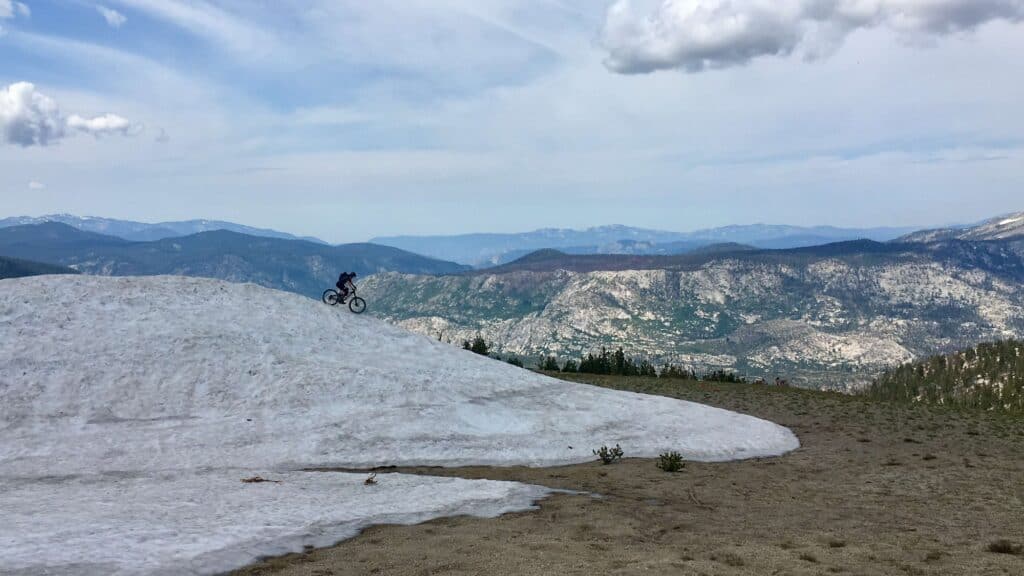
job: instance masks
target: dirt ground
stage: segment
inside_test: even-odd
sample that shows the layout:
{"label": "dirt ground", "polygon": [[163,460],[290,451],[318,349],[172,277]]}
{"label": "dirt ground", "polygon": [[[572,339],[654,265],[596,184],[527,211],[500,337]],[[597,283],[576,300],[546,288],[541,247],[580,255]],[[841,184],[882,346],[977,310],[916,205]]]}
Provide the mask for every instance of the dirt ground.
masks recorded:
{"label": "dirt ground", "polygon": [[[746,385],[670,382],[647,379],[580,376],[578,380],[611,387],[692,400],[766,418],[791,428],[803,442],[800,450],[779,458],[716,464],[688,463],[683,471],[669,474],[657,468],[654,460],[628,458],[608,466],[598,463],[547,469],[508,468],[405,469],[401,472],[509,480],[598,494],[604,497],[558,495],[539,503],[538,511],[510,514],[497,519],[445,518],[415,526],[378,526],[336,546],[272,559],[234,573],[238,575],[611,575],[625,574],[720,575],[1024,575],[1024,554],[1016,546],[1024,544],[1024,417],[885,404],[837,394]],[[1008,554],[989,551],[991,543],[1009,539]]]}

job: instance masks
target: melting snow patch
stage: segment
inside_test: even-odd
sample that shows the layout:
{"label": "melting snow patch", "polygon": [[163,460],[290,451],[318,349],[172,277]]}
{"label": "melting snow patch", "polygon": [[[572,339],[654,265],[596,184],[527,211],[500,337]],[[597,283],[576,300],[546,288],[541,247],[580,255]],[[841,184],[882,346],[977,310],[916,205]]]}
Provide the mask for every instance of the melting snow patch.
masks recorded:
{"label": "melting snow patch", "polygon": [[[792,432],[773,423],[693,403],[601,389],[552,379],[421,337],[366,316],[356,316],[298,296],[256,287],[194,278],[109,278],[64,276],[0,281],[0,529],[0,572],[128,574],[213,573],[246,564],[257,557],[340,540],[372,522],[414,522],[450,514],[490,515],[527,508],[547,491],[521,484],[387,475],[378,486],[364,487],[361,476],[293,472],[310,466],[362,468],[383,465],[556,465],[591,460],[590,447],[620,443],[630,456],[652,456],[675,449],[691,460],[722,460],[778,455],[799,447]],[[240,480],[257,474],[283,483],[245,484]],[[65,306],[53,306],[52,293],[75,295]]]}
{"label": "melting snow patch", "polygon": [[304,546],[325,547],[352,536],[371,524],[412,524],[444,516],[470,515],[488,517],[533,508],[533,502],[549,494],[545,489],[514,483],[426,477],[396,474],[379,477],[377,485],[364,486],[365,475],[309,472],[266,473],[274,482],[247,484],[240,481],[248,471],[221,470],[188,474],[114,475],[0,481],[0,508],[5,514],[0,526],[0,573],[100,575],[158,574],[181,575],[221,573],[253,562],[261,557],[302,551]]}

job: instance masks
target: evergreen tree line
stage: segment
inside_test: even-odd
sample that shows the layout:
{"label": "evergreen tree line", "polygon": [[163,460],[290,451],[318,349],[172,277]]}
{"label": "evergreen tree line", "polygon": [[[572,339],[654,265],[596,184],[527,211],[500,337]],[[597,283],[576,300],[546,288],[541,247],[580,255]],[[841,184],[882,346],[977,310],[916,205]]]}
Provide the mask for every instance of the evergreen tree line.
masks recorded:
{"label": "evergreen tree line", "polygon": [[874,381],[866,391],[866,395],[880,400],[919,402],[989,410],[1024,411],[1024,343],[1015,339],[982,344],[963,351],[945,355],[938,355],[899,366],[888,371]]}
{"label": "evergreen tree line", "polygon": [[[637,359],[625,353],[622,346],[613,351],[603,347],[599,353],[590,353],[579,360],[569,359],[562,362],[555,356],[542,357],[536,366],[538,370],[552,372],[629,376],[706,381],[710,382],[744,383],[748,381],[734,372],[718,369],[699,375],[693,370],[670,364],[665,364],[659,369],[647,359]],[[499,355],[492,354],[493,345],[488,343],[480,335],[471,340],[464,340],[463,349],[482,355],[502,359]],[[515,356],[508,356],[504,361],[523,368],[523,362]]]}
{"label": "evergreen tree line", "polygon": [[540,370],[570,373],[650,377],[735,383],[747,383],[746,379],[733,372],[720,369],[711,371],[700,375],[695,371],[678,365],[666,364],[659,369],[646,359],[637,360],[625,353],[624,349],[620,347],[613,352],[603,347],[599,353],[590,353],[578,362],[572,359],[567,360],[560,366],[556,357],[549,357],[543,360],[539,366]]}

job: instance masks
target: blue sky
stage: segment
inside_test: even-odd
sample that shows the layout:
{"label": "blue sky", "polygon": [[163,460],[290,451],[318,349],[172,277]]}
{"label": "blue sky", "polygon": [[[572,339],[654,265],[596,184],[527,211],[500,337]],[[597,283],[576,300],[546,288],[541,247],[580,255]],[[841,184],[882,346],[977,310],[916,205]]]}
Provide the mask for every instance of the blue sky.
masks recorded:
{"label": "blue sky", "polygon": [[753,222],[855,226],[936,224],[971,221],[1024,208],[1024,76],[1019,71],[1024,45],[1024,0],[414,0],[25,0],[0,2],[0,216],[65,212],[152,221],[194,218],[226,219],[346,242],[399,233],[448,233],[622,224],[677,230]]}

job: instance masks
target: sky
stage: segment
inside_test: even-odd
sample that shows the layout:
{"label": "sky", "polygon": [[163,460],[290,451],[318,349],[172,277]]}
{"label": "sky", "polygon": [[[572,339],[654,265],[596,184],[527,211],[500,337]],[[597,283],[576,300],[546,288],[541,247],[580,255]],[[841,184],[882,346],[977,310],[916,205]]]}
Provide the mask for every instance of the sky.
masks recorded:
{"label": "sky", "polygon": [[1024,76],[1024,0],[126,0],[0,0],[0,216],[70,213],[147,221],[216,218],[347,243],[383,235],[518,231],[620,224],[681,231],[731,224],[764,223],[850,226],[922,226],[966,222],[1024,209]]}

